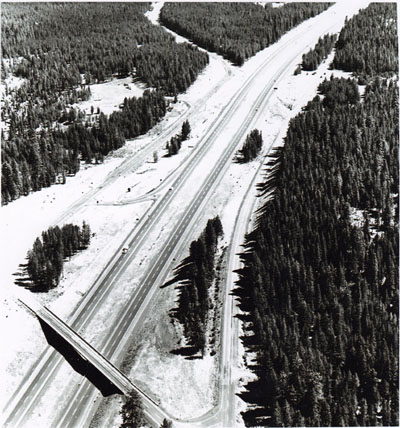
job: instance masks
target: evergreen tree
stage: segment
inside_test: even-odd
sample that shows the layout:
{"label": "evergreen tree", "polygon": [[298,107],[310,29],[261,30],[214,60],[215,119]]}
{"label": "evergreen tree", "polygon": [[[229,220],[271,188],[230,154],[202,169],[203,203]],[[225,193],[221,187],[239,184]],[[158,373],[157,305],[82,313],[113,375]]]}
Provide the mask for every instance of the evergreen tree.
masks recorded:
{"label": "evergreen tree", "polygon": [[307,71],[311,71],[316,70],[323,60],[326,59],[329,54],[333,48],[336,40],[336,35],[330,35],[328,34],[319,39],[318,42],[313,49],[308,52],[308,53],[303,55],[301,65],[303,70]]}
{"label": "evergreen tree", "polygon": [[78,251],[87,248],[90,242],[91,236],[90,226],[85,222],[82,223],[82,229],[71,224],[66,224],[61,229],[57,226],[53,228],[51,227],[42,233],[42,239],[38,238],[35,241],[33,247],[28,253],[27,273],[32,282],[33,289],[40,291],[45,291],[58,285],[62,273],[64,260],[66,257],[70,257]]}
{"label": "evergreen tree", "polygon": [[122,407],[120,412],[122,417],[122,423],[119,428],[138,428],[142,427],[145,423],[145,419],[144,415],[143,406],[139,394],[134,390],[130,391],[125,398],[125,402]]}
{"label": "evergreen tree", "polygon": [[249,135],[246,138],[246,140],[241,149],[240,154],[237,158],[240,163],[244,163],[248,162],[252,160],[257,156],[260,151],[262,147],[263,142],[262,137],[262,133],[256,129],[251,131]]}
{"label": "evergreen tree", "polygon": [[191,128],[188,120],[187,120],[182,123],[181,137],[182,141],[183,141],[187,140],[190,134],[191,130]]}
{"label": "evergreen tree", "polygon": [[86,249],[89,245],[91,237],[91,232],[90,227],[84,220],[82,224],[81,235],[81,243],[80,248],[82,249]]}
{"label": "evergreen tree", "polygon": [[164,418],[163,422],[160,426],[160,428],[173,428],[173,426],[172,421],[168,420],[169,419]]}

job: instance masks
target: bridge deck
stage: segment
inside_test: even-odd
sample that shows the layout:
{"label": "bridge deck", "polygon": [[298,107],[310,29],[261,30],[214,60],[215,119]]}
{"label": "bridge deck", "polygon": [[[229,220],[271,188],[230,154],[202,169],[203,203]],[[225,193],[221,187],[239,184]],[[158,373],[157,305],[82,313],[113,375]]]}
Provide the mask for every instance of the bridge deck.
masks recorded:
{"label": "bridge deck", "polygon": [[[35,307],[20,300],[23,304],[43,322],[65,341],[85,360],[86,360],[115,386],[121,393],[126,394],[133,389],[139,390],[130,380],[99,352],[77,333],[72,329],[63,321],[47,308],[36,302]],[[52,336],[54,342],[54,333]],[[46,336],[49,340],[48,334]]]}

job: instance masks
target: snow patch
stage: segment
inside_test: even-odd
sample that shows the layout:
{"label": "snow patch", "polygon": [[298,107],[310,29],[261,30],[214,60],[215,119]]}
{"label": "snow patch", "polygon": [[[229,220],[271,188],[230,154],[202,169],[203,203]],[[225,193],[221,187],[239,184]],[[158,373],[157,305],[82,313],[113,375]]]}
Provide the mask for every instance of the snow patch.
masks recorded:
{"label": "snow patch", "polygon": [[146,12],[145,15],[151,22],[151,23],[155,25],[159,25],[158,18],[159,20],[159,15],[164,3],[163,1],[155,1],[157,2],[152,2],[149,11]]}
{"label": "snow patch", "polygon": [[2,85],[2,93],[5,89],[6,86],[9,90],[14,90],[18,89],[22,86],[25,81],[25,79],[15,76],[11,75],[4,79],[4,83]]}
{"label": "snow patch", "polygon": [[[45,346],[44,339],[35,319],[15,302],[15,298],[27,292],[13,285],[13,275],[37,236],[52,224],[85,220],[90,224],[96,236],[88,252],[75,255],[65,272],[66,278],[60,288],[62,295],[42,297],[56,313],[67,318],[95,276],[104,266],[117,247],[118,243],[137,218],[142,218],[150,202],[134,204],[132,192],[135,197],[146,195],[160,178],[167,182],[167,177],[190,154],[213,121],[251,73],[267,58],[282,49],[296,49],[296,43],[285,44],[294,34],[306,36],[310,46],[315,44],[323,29],[332,32],[332,17],[338,22],[335,27],[338,32],[346,15],[350,16],[357,11],[357,6],[340,3],[331,7],[323,14],[300,25],[274,45],[266,49],[247,61],[240,69],[231,66],[215,54],[210,54],[210,63],[188,91],[178,97],[181,102],[173,108],[182,108],[184,102],[192,109],[190,119],[192,137],[177,156],[160,160],[155,165],[150,158],[139,174],[135,171],[124,171],[120,177],[116,177],[126,161],[118,155],[133,158],[140,148],[151,143],[155,133],[167,129],[179,113],[175,110],[146,135],[130,142],[120,151],[107,157],[103,165],[85,167],[74,177],[68,178],[66,185],[52,187],[19,199],[1,209],[0,235],[6,244],[1,246],[1,328],[7,335],[1,361],[4,365],[2,393],[8,398]],[[132,377],[142,382],[151,392],[162,391],[166,401],[163,405],[178,416],[200,414],[212,406],[212,390],[214,363],[211,357],[201,360],[188,361],[159,349],[150,342],[143,342],[143,359],[139,359],[138,367],[145,369],[132,372]],[[265,152],[271,144],[282,144],[288,122],[315,94],[319,83],[330,74],[327,59],[315,75],[303,73],[298,76],[283,74],[277,83],[278,88],[270,98],[268,104],[261,107],[256,120],[250,127],[262,130]],[[232,230],[236,213],[252,171],[257,169],[259,163],[255,161],[247,165],[231,164],[218,190],[204,209],[202,218],[192,232],[195,237],[203,229],[207,219],[219,214],[223,223],[225,236]],[[180,191],[165,216],[174,219],[179,214],[223,148],[215,144],[186,187]],[[174,225],[167,221],[151,234],[149,241],[131,267],[137,277],[141,276],[151,259],[151,255]],[[91,338],[109,313],[103,310],[86,335]],[[224,146],[236,129],[227,129],[219,145]],[[116,290],[107,307],[122,301],[122,295]],[[245,377],[243,364],[234,369],[234,376]],[[174,305],[166,302],[158,307],[159,312]],[[236,114],[240,117],[246,109],[245,101]],[[277,70],[278,64],[271,60],[271,73]],[[59,391],[52,389],[53,399],[64,390],[60,387]],[[132,282],[126,294],[137,286]],[[60,378],[66,380],[68,372],[64,371]],[[257,91],[266,82],[260,79]],[[170,137],[178,131],[171,128]],[[123,87],[124,91],[132,95],[132,91]],[[130,184],[133,190],[128,194],[127,188]],[[317,18],[322,26],[314,25]],[[166,184],[161,191],[169,191]],[[42,411],[47,411],[44,404]]]}
{"label": "snow patch", "polygon": [[127,77],[120,79],[115,78],[108,82],[90,85],[91,95],[89,99],[72,105],[73,108],[78,108],[88,114],[91,112],[91,107],[95,108],[93,109],[95,114],[98,108],[105,114],[108,115],[119,109],[125,98],[141,97],[146,87],[142,84],[133,81],[132,77]]}

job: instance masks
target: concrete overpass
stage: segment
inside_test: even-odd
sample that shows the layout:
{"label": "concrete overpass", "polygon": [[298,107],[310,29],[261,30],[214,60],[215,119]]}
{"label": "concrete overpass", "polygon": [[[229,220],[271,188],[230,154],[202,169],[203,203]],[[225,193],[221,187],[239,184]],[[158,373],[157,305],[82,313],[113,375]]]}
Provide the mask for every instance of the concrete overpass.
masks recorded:
{"label": "concrete overpass", "polygon": [[[164,419],[172,419],[170,415],[163,410],[158,403],[136,385],[98,351],[94,348],[83,338],[50,310],[42,305],[30,295],[27,295],[22,298],[17,299],[21,304],[37,317],[42,328],[49,345],[59,352],[76,371],[86,378],[101,392],[103,396],[108,396],[114,394],[126,394],[133,390],[137,391],[141,397],[145,416],[148,422],[151,426],[158,427]],[[35,368],[36,373],[43,372],[44,368],[40,365]],[[6,423],[5,426],[16,427],[21,425]],[[182,425],[178,422],[173,424],[178,428]],[[17,399],[24,401],[24,397],[18,396]],[[56,426],[62,428],[63,425]]]}
{"label": "concrete overpass", "polygon": [[51,311],[36,301],[29,304],[19,299],[19,301],[35,315],[38,319],[49,344],[62,354],[73,368],[98,388],[105,397],[114,394],[126,394],[133,389],[137,390],[141,395],[148,396],[133,384],[125,375],[84,339]]}

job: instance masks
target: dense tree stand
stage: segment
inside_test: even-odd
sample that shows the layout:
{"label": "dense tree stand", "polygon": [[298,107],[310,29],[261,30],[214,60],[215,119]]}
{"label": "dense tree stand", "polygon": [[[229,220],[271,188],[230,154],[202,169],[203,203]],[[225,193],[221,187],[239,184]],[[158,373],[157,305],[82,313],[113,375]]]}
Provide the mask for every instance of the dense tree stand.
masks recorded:
{"label": "dense tree stand", "polygon": [[205,229],[199,238],[190,244],[189,256],[175,269],[175,277],[164,286],[179,282],[178,307],[172,312],[174,317],[182,324],[185,336],[193,354],[200,351],[203,355],[206,344],[206,328],[210,306],[209,288],[215,277],[215,269],[214,269],[218,238],[223,234],[222,226],[219,216],[208,221]]}
{"label": "dense tree stand", "polygon": [[[69,258],[78,252],[88,248],[91,238],[91,232],[90,227],[87,223],[83,222],[82,227],[71,224],[67,224],[60,228],[58,226],[49,228],[48,230],[43,232],[41,238],[36,239],[32,248],[28,253],[26,271],[32,284],[28,287],[33,291],[47,291],[51,288],[57,286],[60,280],[65,259]],[[20,280],[16,280],[17,284],[26,284]]]}
{"label": "dense tree stand", "polygon": [[[244,414],[246,425],[254,426],[398,426],[398,283],[399,277],[398,254],[399,249],[398,234],[398,90],[396,80],[386,78],[389,63],[393,72],[397,72],[397,46],[389,35],[382,38],[369,33],[365,43],[370,43],[371,66],[380,76],[369,76],[363,99],[359,95],[357,81],[333,78],[320,84],[320,96],[315,97],[290,123],[284,145],[272,162],[268,179],[259,188],[268,199],[260,211],[255,230],[247,236],[236,290],[246,333],[243,338],[244,346],[257,355],[253,370],[258,379],[247,384],[243,397],[253,407]],[[365,55],[368,47],[356,49],[370,27],[364,23],[374,21],[396,27],[395,5],[373,4],[346,24],[339,38],[339,47],[335,64],[341,63],[345,51]],[[374,62],[384,53],[387,61]],[[349,27],[357,30],[350,38]],[[356,68],[362,74],[367,70]]]}

